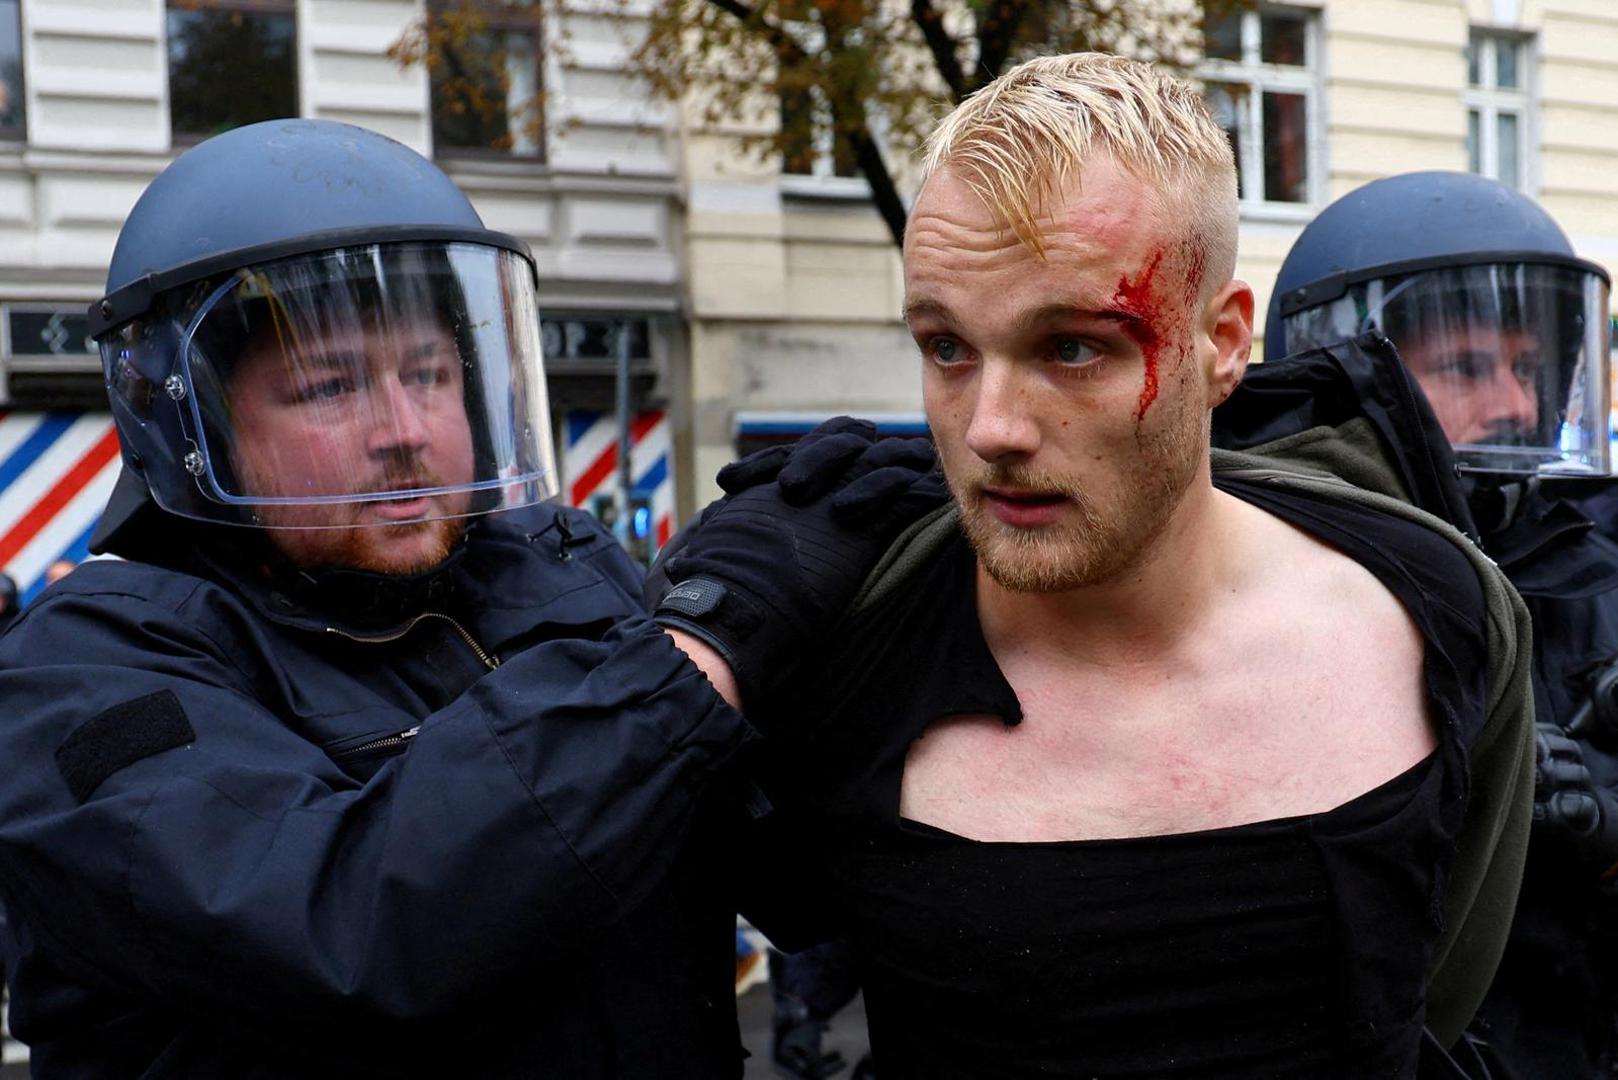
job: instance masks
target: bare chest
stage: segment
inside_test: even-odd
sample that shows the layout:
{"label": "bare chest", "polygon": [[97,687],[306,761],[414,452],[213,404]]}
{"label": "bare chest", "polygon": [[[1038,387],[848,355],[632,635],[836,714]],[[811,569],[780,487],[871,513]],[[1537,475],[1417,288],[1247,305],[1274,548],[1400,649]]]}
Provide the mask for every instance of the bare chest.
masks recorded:
{"label": "bare chest", "polygon": [[1001,667],[1024,709],[1023,723],[1009,728],[996,717],[960,716],[937,721],[908,751],[901,788],[901,814],[978,840],[1037,841],[1158,835],[1222,827],[1328,811],[1400,774],[1431,752],[1436,743],[1426,716],[1421,640],[1400,611],[1370,627],[1293,626],[1284,647],[1216,650],[1213,661],[1183,665],[1146,663],[1116,670],[1064,665],[1046,660],[1000,657]]}

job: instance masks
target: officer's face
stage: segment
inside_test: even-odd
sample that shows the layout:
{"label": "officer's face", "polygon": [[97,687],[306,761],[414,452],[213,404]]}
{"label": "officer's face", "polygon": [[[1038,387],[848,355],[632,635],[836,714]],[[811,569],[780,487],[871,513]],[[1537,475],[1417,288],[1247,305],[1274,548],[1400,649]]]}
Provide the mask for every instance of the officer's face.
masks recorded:
{"label": "officer's face", "polygon": [[[296,364],[273,336],[254,338],[229,384],[236,439],[231,461],[244,493],[267,496],[335,495],[465,484],[474,478],[473,448],[465,406],[463,369],[453,337],[436,323],[426,320],[382,336],[353,330],[311,334],[298,341]],[[257,511],[271,541],[300,567],[337,566],[387,573],[413,573],[433,568],[447,556],[462,532],[471,496],[465,492],[397,500],[314,506],[268,506]]]}
{"label": "officer's face", "polygon": [[1425,335],[1410,335],[1397,343],[1403,360],[1421,385],[1446,436],[1454,444],[1518,444],[1533,437],[1539,422],[1539,389],[1545,363],[1538,336],[1528,332],[1472,324]]}
{"label": "officer's face", "polygon": [[[1208,411],[1233,385],[1250,344],[1251,292],[1235,281],[1204,302],[1200,251],[1142,181],[1098,154],[1076,181],[1051,198],[1043,258],[1021,242],[948,168],[931,178],[920,193],[906,230],[906,321],[923,357],[923,387],[928,418],[967,532],[985,569],[1001,586],[1020,591],[1054,591],[1115,579],[1158,539],[1190,486],[1207,469]],[[1245,320],[1215,341],[1213,314],[1238,292],[1245,300]]]}

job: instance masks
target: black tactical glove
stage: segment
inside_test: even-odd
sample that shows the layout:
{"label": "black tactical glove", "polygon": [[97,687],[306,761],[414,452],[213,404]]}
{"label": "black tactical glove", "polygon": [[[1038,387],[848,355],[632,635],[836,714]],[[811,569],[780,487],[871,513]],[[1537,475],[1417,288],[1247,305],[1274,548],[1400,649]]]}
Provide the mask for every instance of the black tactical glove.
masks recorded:
{"label": "black tactical glove", "polygon": [[730,665],[746,707],[757,710],[793,672],[822,653],[827,633],[900,531],[949,498],[930,444],[924,439],[877,439],[874,424],[841,416],[822,425],[791,447],[770,447],[723,469],[717,479],[728,495],[705,511],[653,570],[653,580],[671,583],[654,604],[654,616],[660,624],[688,632],[713,646]]}
{"label": "black tactical glove", "polygon": [[1566,726],[1567,733],[1578,739],[1585,739],[1597,746],[1608,746],[1618,740],[1618,660],[1609,660],[1589,677],[1589,697]]}
{"label": "black tactical glove", "polygon": [[1585,764],[1581,745],[1553,723],[1536,723],[1536,777],[1533,816],[1535,829],[1558,836],[1572,845],[1575,853],[1605,880],[1618,873],[1618,798],[1595,782]]}

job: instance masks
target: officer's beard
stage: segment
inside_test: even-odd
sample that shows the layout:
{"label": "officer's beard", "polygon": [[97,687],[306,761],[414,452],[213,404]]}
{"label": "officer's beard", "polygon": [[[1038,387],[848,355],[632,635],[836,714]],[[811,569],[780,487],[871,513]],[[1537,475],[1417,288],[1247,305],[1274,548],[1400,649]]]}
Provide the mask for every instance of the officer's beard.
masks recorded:
{"label": "officer's beard", "polygon": [[1537,432],[1534,428],[1514,421],[1501,421],[1487,427],[1478,442],[1486,445],[1505,447],[1526,447],[1538,445]]}
{"label": "officer's beard", "polygon": [[426,572],[443,563],[460,542],[465,533],[467,520],[464,516],[397,525],[364,526],[338,531],[340,539],[326,565],[390,575],[412,575]]}
{"label": "officer's beard", "polygon": [[[390,575],[410,575],[428,572],[443,562],[460,542],[466,530],[471,497],[467,492],[455,492],[431,498],[437,504],[435,517],[400,523],[379,523],[367,517],[365,503],[296,508],[297,515],[264,513],[265,537],[289,562],[302,569],[343,569]],[[288,527],[294,522],[305,527]],[[318,523],[321,527],[306,527]]]}

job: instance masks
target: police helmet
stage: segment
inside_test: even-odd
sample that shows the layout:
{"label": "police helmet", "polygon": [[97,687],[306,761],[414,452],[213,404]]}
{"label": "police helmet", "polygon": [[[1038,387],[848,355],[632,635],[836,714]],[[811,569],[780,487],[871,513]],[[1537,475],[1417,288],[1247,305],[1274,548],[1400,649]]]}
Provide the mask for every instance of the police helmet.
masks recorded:
{"label": "police helmet", "polygon": [[323,528],[362,520],[399,525],[531,504],[556,494],[556,481],[532,257],[520,240],[486,229],[466,197],[436,166],[405,146],[366,129],[325,120],[288,119],[249,125],[209,139],[180,156],[150,184],[125,221],[110,264],[106,295],[89,311],[123,452],[124,474],[97,536],[103,543],[148,495],[162,509],[191,519],[279,528]]}
{"label": "police helmet", "polygon": [[1477,471],[1603,476],[1613,471],[1608,435],[1609,371],[1608,275],[1600,266],[1576,257],[1565,233],[1535,201],[1497,181],[1471,174],[1434,171],[1405,174],[1374,181],[1338,199],[1305,228],[1283,261],[1266,317],[1264,349],[1267,359],[1334,344],[1373,328],[1388,335],[1425,393],[1463,468]]}

